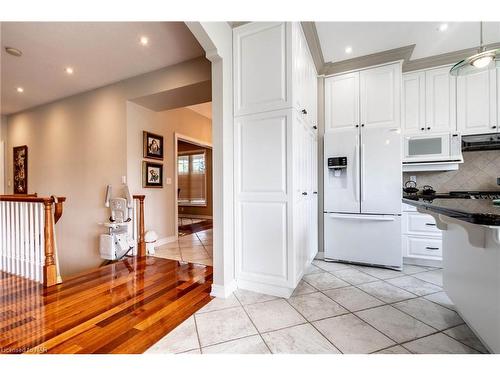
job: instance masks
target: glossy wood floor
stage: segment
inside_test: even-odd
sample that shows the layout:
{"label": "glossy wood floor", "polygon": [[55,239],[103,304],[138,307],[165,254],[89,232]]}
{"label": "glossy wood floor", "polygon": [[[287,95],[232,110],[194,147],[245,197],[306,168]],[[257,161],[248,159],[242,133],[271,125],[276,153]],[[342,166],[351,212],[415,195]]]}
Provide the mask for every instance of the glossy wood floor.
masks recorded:
{"label": "glossy wood floor", "polygon": [[99,268],[65,280],[63,284],[44,289],[39,284],[0,272],[0,354],[5,353],[141,353],[169,332],[196,311],[210,301],[210,291],[213,273],[212,267],[158,258],[149,257],[141,259],[132,258]]}

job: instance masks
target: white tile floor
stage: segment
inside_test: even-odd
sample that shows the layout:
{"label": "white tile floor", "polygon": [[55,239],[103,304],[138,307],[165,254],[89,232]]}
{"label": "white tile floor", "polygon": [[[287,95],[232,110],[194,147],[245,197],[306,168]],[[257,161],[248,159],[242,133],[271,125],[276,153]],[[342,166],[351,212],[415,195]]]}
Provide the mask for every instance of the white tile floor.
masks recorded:
{"label": "white tile floor", "polygon": [[315,260],[290,298],[286,299],[240,290],[226,300],[218,299],[213,300],[149,349],[146,353],[256,353],[308,353],[375,353],[398,354],[423,353],[483,353],[488,352],[455,311],[451,302],[442,290],[442,275],[439,269],[406,265],[401,272]]}
{"label": "white tile floor", "polygon": [[213,264],[213,233],[212,229],[206,230],[179,237],[178,241],[172,242],[161,246],[155,249],[155,257],[177,260],[193,263],[197,263],[212,266]]}

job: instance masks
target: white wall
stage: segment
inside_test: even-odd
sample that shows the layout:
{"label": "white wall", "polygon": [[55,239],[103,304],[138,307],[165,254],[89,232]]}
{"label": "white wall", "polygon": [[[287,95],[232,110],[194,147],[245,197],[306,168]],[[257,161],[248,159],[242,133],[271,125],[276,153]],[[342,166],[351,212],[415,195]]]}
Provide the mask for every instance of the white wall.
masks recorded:
{"label": "white wall", "polygon": [[205,50],[208,58],[212,63],[212,96],[213,160],[213,197],[214,243],[214,282],[212,286],[212,295],[223,298],[229,296],[236,287],[234,269],[234,200],[233,177],[233,110],[232,29],[227,22],[186,22],[188,27]]}
{"label": "white wall", "polygon": [[[210,65],[206,59],[196,59],[130,79],[16,114],[8,117],[7,177],[12,175],[12,155],[8,151],[19,145],[27,145],[29,150],[28,171],[28,185],[30,193],[36,192],[40,195],[58,195],[67,197],[63,216],[57,226],[58,230],[59,258],[63,275],[73,274],[99,265],[101,261],[98,252],[98,236],[104,229],[97,224],[104,221],[109,214],[103,203],[106,185],[121,186],[121,176],[127,175],[127,100],[205,81],[210,78]],[[131,190],[132,195],[138,191]]]}
{"label": "white wall", "polygon": [[2,115],[0,118],[0,195],[4,194],[5,190],[5,163],[5,143],[4,141],[6,137],[7,127],[7,117]]}
{"label": "white wall", "polygon": [[[131,102],[127,102],[127,170],[128,182],[130,190],[137,194],[145,194],[145,224],[146,230],[154,230],[158,235],[160,240],[171,239],[176,233],[175,176],[176,158],[174,133],[180,133],[203,143],[212,143],[212,137],[211,120],[187,108],[181,108],[167,111],[155,112]],[[142,188],[142,181],[143,144],[143,131],[148,131],[164,136],[164,161],[150,160],[156,162],[162,163],[164,167],[164,188]],[[169,177],[171,184],[166,184]]]}

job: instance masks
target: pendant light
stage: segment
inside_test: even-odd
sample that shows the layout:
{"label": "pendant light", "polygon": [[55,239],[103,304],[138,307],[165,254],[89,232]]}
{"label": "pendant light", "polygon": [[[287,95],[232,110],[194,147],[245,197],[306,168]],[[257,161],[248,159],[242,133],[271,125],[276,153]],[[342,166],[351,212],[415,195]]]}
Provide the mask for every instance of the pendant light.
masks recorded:
{"label": "pendant light", "polygon": [[461,61],[456,64],[451,68],[450,73],[453,76],[461,76],[471,74],[490,67],[495,60],[497,65],[500,65],[500,49],[496,49],[488,50],[483,46],[483,23],[481,20],[480,25],[480,45],[479,49],[477,53]]}

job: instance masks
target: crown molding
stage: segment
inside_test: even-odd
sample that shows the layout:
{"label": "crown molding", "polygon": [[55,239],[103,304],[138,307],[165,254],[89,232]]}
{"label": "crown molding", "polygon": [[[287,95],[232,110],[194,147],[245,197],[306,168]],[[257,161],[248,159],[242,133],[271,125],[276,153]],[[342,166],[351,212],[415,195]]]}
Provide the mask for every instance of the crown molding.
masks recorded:
{"label": "crown molding", "polygon": [[351,59],[341,61],[333,63],[334,62],[325,63],[320,73],[323,75],[330,75],[348,71],[356,70],[368,67],[387,63],[400,60],[407,62],[411,56],[415,47],[415,44],[393,49],[384,51]]}
{"label": "crown molding", "polygon": [[300,22],[310,51],[318,74],[324,67],[325,63],[316,27],[314,22]]}

